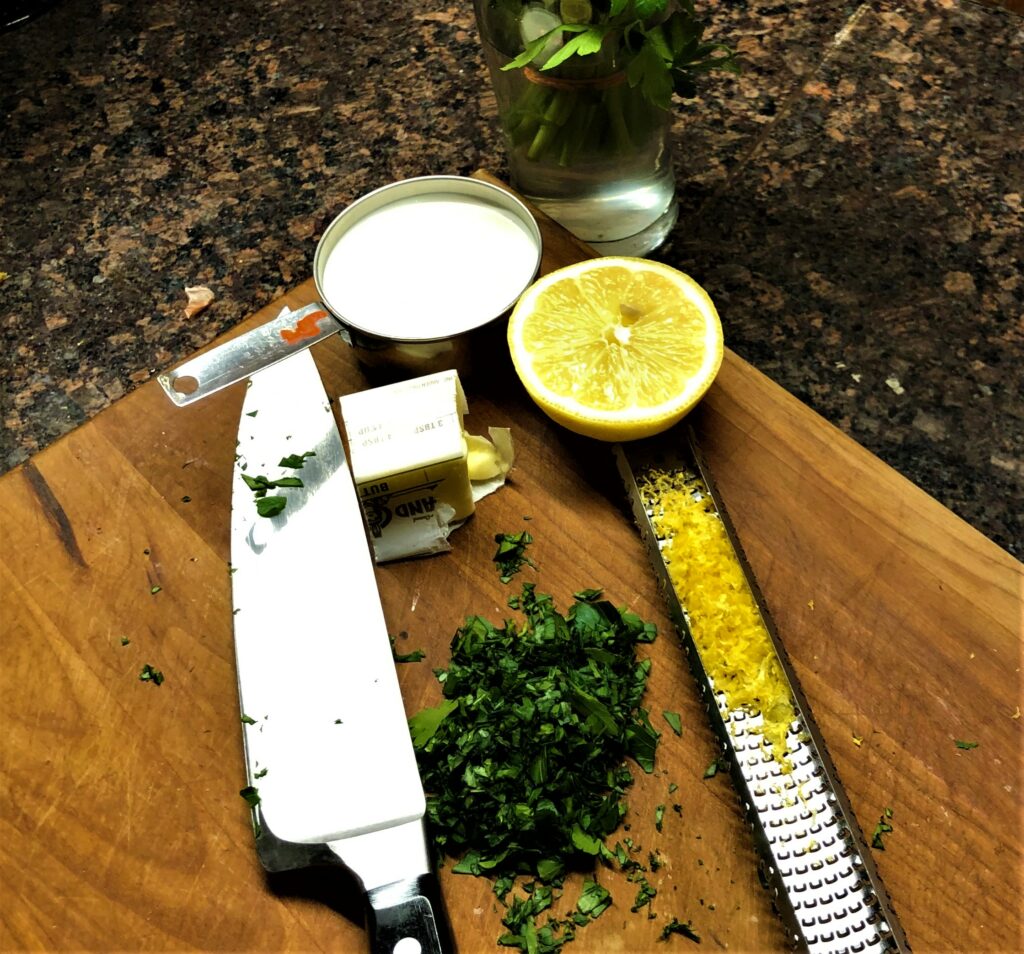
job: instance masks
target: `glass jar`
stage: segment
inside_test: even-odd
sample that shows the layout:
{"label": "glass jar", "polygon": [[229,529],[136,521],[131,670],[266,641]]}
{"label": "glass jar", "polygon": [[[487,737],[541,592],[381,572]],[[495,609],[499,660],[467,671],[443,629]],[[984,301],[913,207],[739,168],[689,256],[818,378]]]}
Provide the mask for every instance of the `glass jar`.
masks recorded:
{"label": "glass jar", "polygon": [[643,256],[659,246],[674,226],[677,214],[671,144],[672,113],[652,103],[626,80],[627,62],[618,44],[607,40],[599,52],[571,57],[549,71],[538,68],[561,46],[555,39],[525,67],[503,70],[534,39],[562,21],[544,2],[531,3],[520,0],[474,0],[476,17],[508,154],[511,187],[601,254]]}

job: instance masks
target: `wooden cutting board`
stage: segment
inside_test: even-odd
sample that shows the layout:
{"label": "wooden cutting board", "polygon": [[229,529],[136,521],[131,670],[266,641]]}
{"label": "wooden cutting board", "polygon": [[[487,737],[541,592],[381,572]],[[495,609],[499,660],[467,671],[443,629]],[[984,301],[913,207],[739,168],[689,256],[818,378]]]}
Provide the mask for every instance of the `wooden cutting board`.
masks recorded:
{"label": "wooden cutting board", "polygon": [[[245,782],[233,660],[228,531],[232,462],[244,384],[176,410],[153,381],[0,479],[0,950],[362,950],[365,944],[359,895],[345,874],[325,869],[268,878],[257,864],[242,788]],[[692,421],[859,820],[869,838],[886,806],[894,827],[875,859],[914,950],[1008,951],[1021,949],[1021,565],[731,353]],[[491,560],[495,533],[530,529],[537,570],[523,573],[565,609],[574,590],[594,586],[659,625],[647,698],[652,712],[678,711],[685,729],[679,739],[664,725],[655,774],[639,776],[629,796],[631,838],[663,856],[652,919],[629,912],[636,887],[603,870],[616,903],[567,950],[646,952],[690,947],[685,937],[656,941],[667,919],[690,920],[706,946],[741,951],[784,950],[785,938],[757,876],[754,850],[727,776],[701,777],[717,751],[630,518],[609,448],[562,431],[532,407],[498,348],[481,380],[467,382],[470,432],[511,426],[519,457],[506,487],[484,500],[447,555],[379,567],[378,578],[388,623],[403,650],[425,649],[425,662],[399,666],[408,712],[440,699],[432,668],[446,665],[449,640],[467,613],[504,619],[508,595]],[[503,928],[489,882],[443,871],[443,886],[462,954],[493,950]],[[337,337],[315,347],[315,357],[331,396],[365,388],[369,380]],[[589,254],[563,231],[543,220],[546,271]],[[240,326],[242,330],[315,296],[309,281]],[[161,686],[138,680],[145,663],[166,674]],[[656,832],[654,805],[679,804]]]}

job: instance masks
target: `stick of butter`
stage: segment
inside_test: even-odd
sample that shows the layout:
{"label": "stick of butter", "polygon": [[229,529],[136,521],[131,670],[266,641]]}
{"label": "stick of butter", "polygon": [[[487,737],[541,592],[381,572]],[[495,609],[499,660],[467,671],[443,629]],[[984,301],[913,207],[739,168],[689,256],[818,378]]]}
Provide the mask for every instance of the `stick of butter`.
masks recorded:
{"label": "stick of butter", "polygon": [[475,507],[468,466],[468,447],[462,419],[469,409],[456,370],[449,370],[340,397],[341,414],[348,438],[350,465],[378,561],[446,550],[449,524],[469,518]]}

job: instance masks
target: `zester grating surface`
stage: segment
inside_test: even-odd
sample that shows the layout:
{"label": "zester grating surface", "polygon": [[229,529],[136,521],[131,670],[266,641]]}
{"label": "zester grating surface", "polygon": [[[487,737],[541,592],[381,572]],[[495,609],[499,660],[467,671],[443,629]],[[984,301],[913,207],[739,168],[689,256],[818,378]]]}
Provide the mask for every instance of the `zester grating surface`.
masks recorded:
{"label": "zester grating surface", "polygon": [[[846,952],[888,952],[910,950],[893,914],[854,817],[765,606],[713,484],[693,445],[682,448],[657,439],[616,448],[616,456],[632,505],[693,670],[703,691],[711,720],[723,743],[732,777],[749,820],[761,859],[761,872],[795,946],[819,954]],[[788,681],[796,718],[790,725],[786,741],[793,770],[786,773],[759,731],[762,715],[740,708],[730,708],[724,693],[716,690],[703,665],[684,610],[673,587],[661,552],[668,541],[658,539],[651,517],[659,505],[656,492],[639,489],[650,486],[647,475],[669,471],[697,477],[710,494],[757,604],[766,630]]]}

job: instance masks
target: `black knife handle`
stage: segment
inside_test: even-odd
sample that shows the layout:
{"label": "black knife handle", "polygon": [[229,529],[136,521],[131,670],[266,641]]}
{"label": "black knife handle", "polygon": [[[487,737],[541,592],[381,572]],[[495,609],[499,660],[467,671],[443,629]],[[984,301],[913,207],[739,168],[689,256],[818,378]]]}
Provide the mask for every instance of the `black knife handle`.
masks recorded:
{"label": "black knife handle", "polygon": [[395,948],[405,937],[418,941],[420,954],[456,954],[437,878],[434,874],[422,874],[417,877],[378,887],[368,892],[369,909],[368,920],[372,954],[403,954],[408,949],[411,954],[417,950],[411,943]]}

